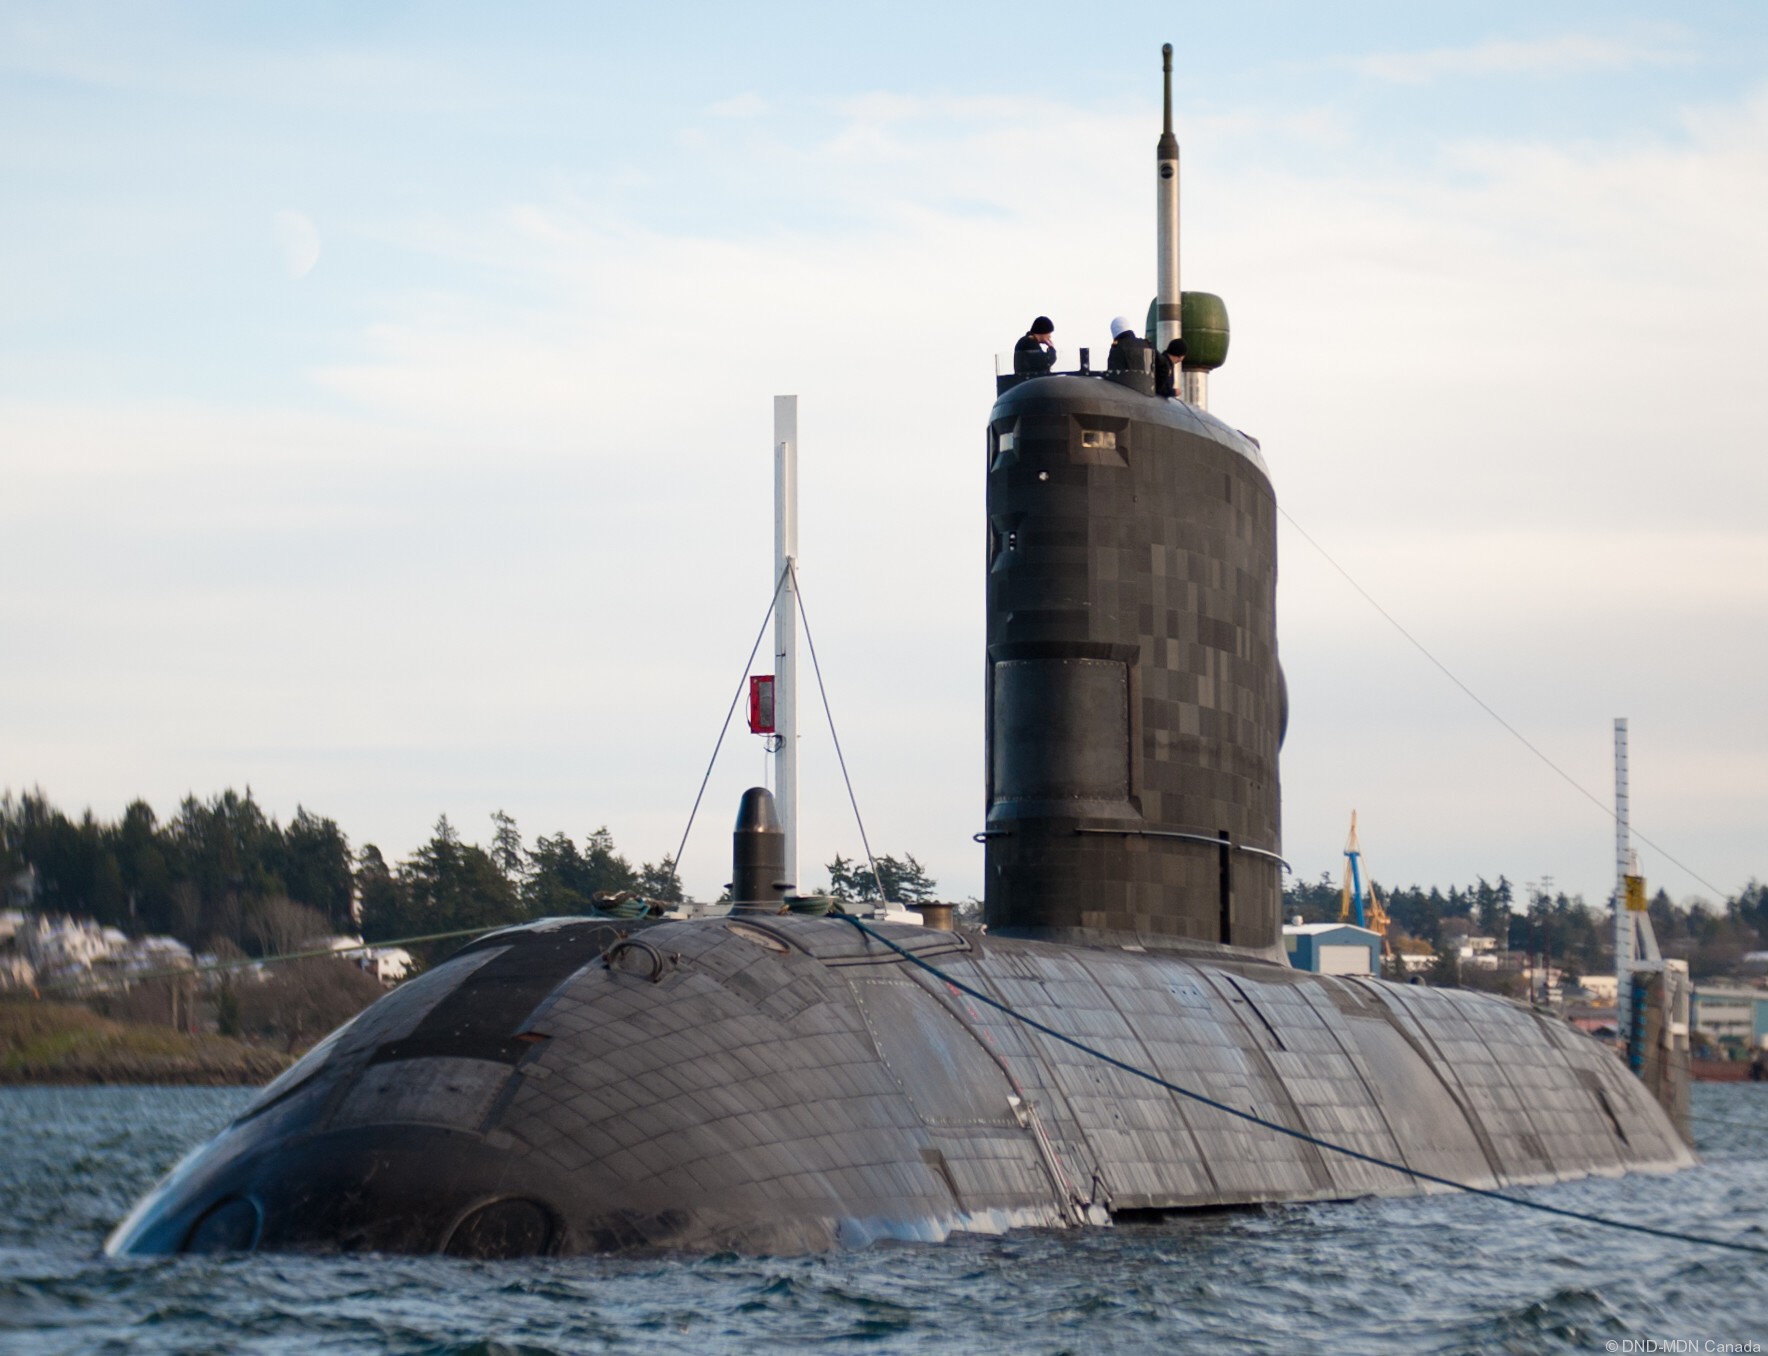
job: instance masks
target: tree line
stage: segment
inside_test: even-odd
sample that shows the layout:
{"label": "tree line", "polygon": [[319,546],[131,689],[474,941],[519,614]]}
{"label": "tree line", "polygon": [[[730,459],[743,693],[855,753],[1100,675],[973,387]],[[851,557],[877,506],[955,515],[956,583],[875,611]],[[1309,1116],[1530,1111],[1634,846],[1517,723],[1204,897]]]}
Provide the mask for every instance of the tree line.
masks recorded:
{"label": "tree line", "polygon": [[[34,867],[37,908],[91,918],[132,935],[167,934],[205,951],[223,943],[252,956],[279,953],[305,939],[301,931],[359,932],[370,941],[505,925],[540,917],[594,912],[598,897],[627,893],[672,904],[684,898],[673,858],[635,865],[619,851],[605,826],[578,840],[563,832],[525,840],[514,820],[501,811],[492,816],[487,846],[466,841],[444,814],[427,840],[403,860],[392,861],[372,842],[355,849],[336,821],[300,807],[285,825],[265,813],[248,790],[184,801],[163,821],[144,800],[133,801],[115,821],[68,817],[37,791],[0,795],[0,884]],[[1441,949],[1445,934],[1466,931],[1497,937],[1510,952],[1544,954],[1578,974],[1612,969],[1612,926],[1606,901],[1594,909],[1579,896],[1533,891],[1525,899],[1503,875],[1462,887],[1376,887],[1399,934]],[[1678,905],[1661,888],[1649,903],[1654,927],[1666,955],[1687,959],[1696,978],[1732,973],[1750,951],[1768,950],[1768,888],[1755,881],[1717,906],[1701,899]],[[848,900],[917,903],[936,898],[936,883],[912,854],[876,857],[876,867],[837,855],[827,866],[829,895]],[[1329,922],[1338,918],[1341,887],[1325,872],[1315,881],[1294,881],[1284,892],[1284,915]]]}
{"label": "tree line", "polygon": [[102,821],[88,811],[77,822],[56,808],[39,792],[0,796],[0,881],[10,881],[30,867],[35,873],[35,906],[42,911],[84,916],[132,935],[167,934],[198,947],[219,938],[254,949],[262,945],[260,924],[267,900],[292,899],[314,910],[335,930],[350,925],[355,869],[347,839],[334,821],[299,809],[286,827],[266,816],[248,792],[243,796],[229,790],[205,802],[188,796],[172,817],[162,821],[145,801],[133,801],[117,821]]}
{"label": "tree line", "polygon": [[355,850],[336,821],[301,808],[285,826],[266,814],[248,791],[228,790],[205,801],[190,796],[164,821],[139,799],[112,822],[88,813],[74,821],[37,792],[0,796],[0,881],[12,881],[28,870],[34,874],[34,905],[39,911],[83,916],[131,935],[165,934],[205,950],[223,942],[257,956],[301,942],[291,931],[302,926],[341,933],[362,930],[367,940],[517,922],[548,914],[589,912],[598,893],[628,891],[671,902],[683,898],[672,860],[635,867],[616,850],[605,827],[579,842],[562,832],[526,844],[508,815],[495,814],[489,849],[465,842],[444,815],[425,844],[394,865],[373,842]]}
{"label": "tree line", "polygon": [[374,844],[365,845],[359,854],[356,879],[360,895],[362,936],[371,941],[498,926],[544,917],[597,912],[598,897],[633,895],[665,903],[683,902],[684,896],[672,857],[634,867],[617,849],[605,826],[587,835],[581,846],[566,833],[539,836],[531,847],[526,846],[513,819],[500,811],[492,816],[494,830],[489,848],[464,841],[445,815],[439,818],[430,838],[405,861],[392,866]]}
{"label": "tree line", "polygon": [[[1497,938],[1501,948],[1515,953],[1541,955],[1577,975],[1613,972],[1613,916],[1608,899],[1593,909],[1580,895],[1532,890],[1523,898],[1502,874],[1493,883],[1482,877],[1466,888],[1374,887],[1393,924],[1390,937],[1414,937],[1441,951],[1447,936],[1465,932]],[[1661,949],[1667,957],[1688,960],[1693,978],[1708,978],[1735,973],[1747,952],[1768,950],[1768,887],[1754,880],[1719,906],[1698,898],[1681,905],[1659,888],[1647,907]],[[1285,919],[1298,915],[1308,922],[1338,921],[1341,905],[1341,885],[1324,872],[1317,881],[1293,883],[1284,890]]]}
{"label": "tree line", "polygon": [[[286,826],[266,814],[248,790],[228,790],[205,801],[188,796],[165,821],[143,800],[132,802],[117,821],[102,821],[89,811],[76,821],[54,807],[40,791],[0,795],[0,886],[33,869],[36,909],[94,919],[132,935],[170,935],[197,949],[254,955],[285,954],[320,932],[359,933],[369,942],[508,925],[541,917],[592,913],[611,896],[631,895],[668,904],[685,900],[673,858],[633,865],[602,826],[578,841],[563,831],[526,841],[512,817],[494,812],[487,846],[466,841],[444,814],[427,840],[403,860],[392,861],[372,842],[355,849],[336,821],[299,807]],[[838,855],[829,865],[828,893],[847,900],[887,898],[911,904],[933,898],[936,884],[913,855],[877,857],[877,871]]]}

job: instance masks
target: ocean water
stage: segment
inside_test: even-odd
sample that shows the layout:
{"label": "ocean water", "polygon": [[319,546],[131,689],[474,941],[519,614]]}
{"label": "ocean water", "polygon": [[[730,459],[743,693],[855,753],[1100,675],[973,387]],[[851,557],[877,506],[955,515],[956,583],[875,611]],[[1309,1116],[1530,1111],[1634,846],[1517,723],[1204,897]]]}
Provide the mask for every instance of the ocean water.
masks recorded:
{"label": "ocean water", "polygon": [[[1178,1352],[1493,1353],[1768,1350],[1768,1258],[1668,1242],[1581,1225],[1471,1197],[1389,1200],[1201,1214],[1090,1232],[1027,1232],[925,1245],[887,1245],[815,1258],[645,1257],[474,1263],[432,1258],[257,1256],[110,1260],[99,1252],[108,1230],[176,1159],[228,1119],[252,1093],[248,1088],[0,1088],[0,1353],[362,1353],[795,1352]],[[1591,1180],[1532,1191],[1555,1205],[1768,1245],[1768,1085],[1697,1085],[1694,1106],[1702,1166],[1682,1174]]]}

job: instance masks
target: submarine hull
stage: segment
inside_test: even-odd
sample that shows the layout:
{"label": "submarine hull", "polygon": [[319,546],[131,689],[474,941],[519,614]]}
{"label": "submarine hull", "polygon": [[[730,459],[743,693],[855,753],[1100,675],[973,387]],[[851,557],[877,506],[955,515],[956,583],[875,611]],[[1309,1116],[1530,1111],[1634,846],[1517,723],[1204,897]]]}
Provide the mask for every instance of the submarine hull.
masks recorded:
{"label": "submarine hull", "polygon": [[[1416,1178],[1314,1147],[1140,1080],[971,999],[839,919],[748,917],[639,924],[554,920],[488,937],[378,1002],[269,1087],[221,1134],[185,1161],[111,1236],[112,1254],[231,1250],[365,1250],[498,1257],[656,1248],[794,1253],[891,1238],[936,1240],[955,1232],[1106,1223],[1113,1213],[1418,1192]],[[1469,993],[1297,972],[1270,961],[873,926],[961,982],[1131,1065],[1273,1122],[1399,1165],[1484,1187],[1689,1165],[1692,1157],[1644,1086],[1589,1037],[1506,1001]]]}

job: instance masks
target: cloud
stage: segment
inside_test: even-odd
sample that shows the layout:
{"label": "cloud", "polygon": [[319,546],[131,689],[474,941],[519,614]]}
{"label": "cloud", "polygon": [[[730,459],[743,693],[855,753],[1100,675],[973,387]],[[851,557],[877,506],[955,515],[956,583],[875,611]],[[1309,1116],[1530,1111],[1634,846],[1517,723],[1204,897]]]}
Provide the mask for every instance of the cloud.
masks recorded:
{"label": "cloud", "polygon": [[870,91],[835,100],[833,108],[838,115],[861,125],[931,123],[948,127],[960,136],[974,131],[978,126],[999,122],[1044,123],[1054,114],[1059,116],[1066,110],[1052,109],[1048,102],[1025,97],[906,94],[893,91]]}
{"label": "cloud", "polygon": [[[502,803],[531,831],[609,826],[635,859],[672,851],[770,584],[770,395],[800,393],[805,600],[874,847],[916,853],[952,896],[979,891],[982,425],[992,393],[990,361],[1038,311],[1053,315],[1065,360],[1146,303],[1153,269],[1145,118],[1051,104],[870,96],[825,119],[727,119],[707,129],[721,210],[631,211],[620,194],[524,183],[469,211],[376,223],[375,247],[425,285],[380,285],[306,369],[315,410],[0,407],[0,512],[24,572],[5,621],[38,662],[5,680],[0,709],[31,713],[0,732],[18,768],[59,767],[72,796],[163,797],[250,780],[284,814],[301,798],[396,852],[416,842],[441,808],[468,824]],[[1244,120],[1237,155],[1187,153],[1186,280],[1225,295],[1235,320],[1235,355],[1213,384],[1216,412],[1260,435],[1284,506],[1467,682],[1600,793],[1612,714],[1634,717],[1637,821],[1713,878],[1739,884],[1768,803],[1740,771],[1768,754],[1751,675],[1768,668],[1768,569],[1753,516],[1768,498],[1754,331],[1768,292],[1750,224],[1768,218],[1768,100],[1702,110],[1649,145],[1458,143],[1402,175],[1330,155],[1293,172],[1259,172],[1258,139],[1305,137],[1308,127]],[[1280,610],[1295,718],[1285,759],[1287,854],[1305,874],[1334,864],[1352,803],[1382,880],[1554,872],[1591,896],[1603,888],[1612,836],[1309,554],[1285,536]],[[683,865],[691,889],[713,895],[726,874],[730,807],[759,772],[758,749],[733,740]],[[805,877],[858,841],[813,711],[805,719]],[[1698,785],[1740,788],[1721,825]]]}
{"label": "cloud", "polygon": [[321,238],[315,225],[305,214],[292,210],[278,210],[272,215],[272,231],[285,269],[291,278],[300,278],[312,271],[318,261],[321,250]]}
{"label": "cloud", "polygon": [[1494,39],[1472,46],[1407,52],[1376,53],[1349,59],[1350,67],[1370,77],[1395,83],[1418,85],[1453,76],[1557,76],[1589,71],[1617,72],[1644,66],[1685,64],[1692,59],[1680,30],[1668,27],[1623,38],[1570,34],[1532,40]]}
{"label": "cloud", "polygon": [[309,114],[324,109],[351,111],[399,109],[432,111],[494,106],[503,93],[477,79],[471,63],[444,61],[396,42],[340,47],[319,39],[262,46],[216,38],[213,25],[206,39],[193,40],[191,29],[179,23],[173,12],[149,8],[121,13],[101,6],[41,6],[52,22],[13,6],[0,15],[0,70],[102,90],[300,107]]}
{"label": "cloud", "polygon": [[771,111],[771,107],[766,100],[752,91],[747,91],[709,105],[707,111],[715,117],[737,119],[761,117]]}

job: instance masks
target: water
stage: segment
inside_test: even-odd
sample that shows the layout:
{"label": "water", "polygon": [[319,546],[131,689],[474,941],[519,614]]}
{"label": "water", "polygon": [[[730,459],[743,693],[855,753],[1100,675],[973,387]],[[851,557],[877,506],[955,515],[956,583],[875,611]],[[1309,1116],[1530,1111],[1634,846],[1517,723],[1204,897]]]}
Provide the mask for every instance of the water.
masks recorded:
{"label": "water", "polygon": [[[424,1258],[259,1256],[111,1261],[98,1252],[108,1230],[175,1159],[230,1118],[251,1089],[0,1087],[0,1353],[446,1353],[452,1356],[596,1352],[789,1352],[824,1347],[881,1352],[1590,1352],[1632,1349],[1707,1350],[1707,1343],[1768,1344],[1768,1258],[1672,1244],[1565,1222],[1477,1198],[1389,1200],[1204,1215],[1088,1233],[1029,1233],[793,1259],[726,1256],[470,1263]],[[1536,1193],[1553,1204],[1768,1245],[1768,1085],[1697,1085],[1694,1116],[1705,1165],[1684,1174],[1571,1183]]]}

